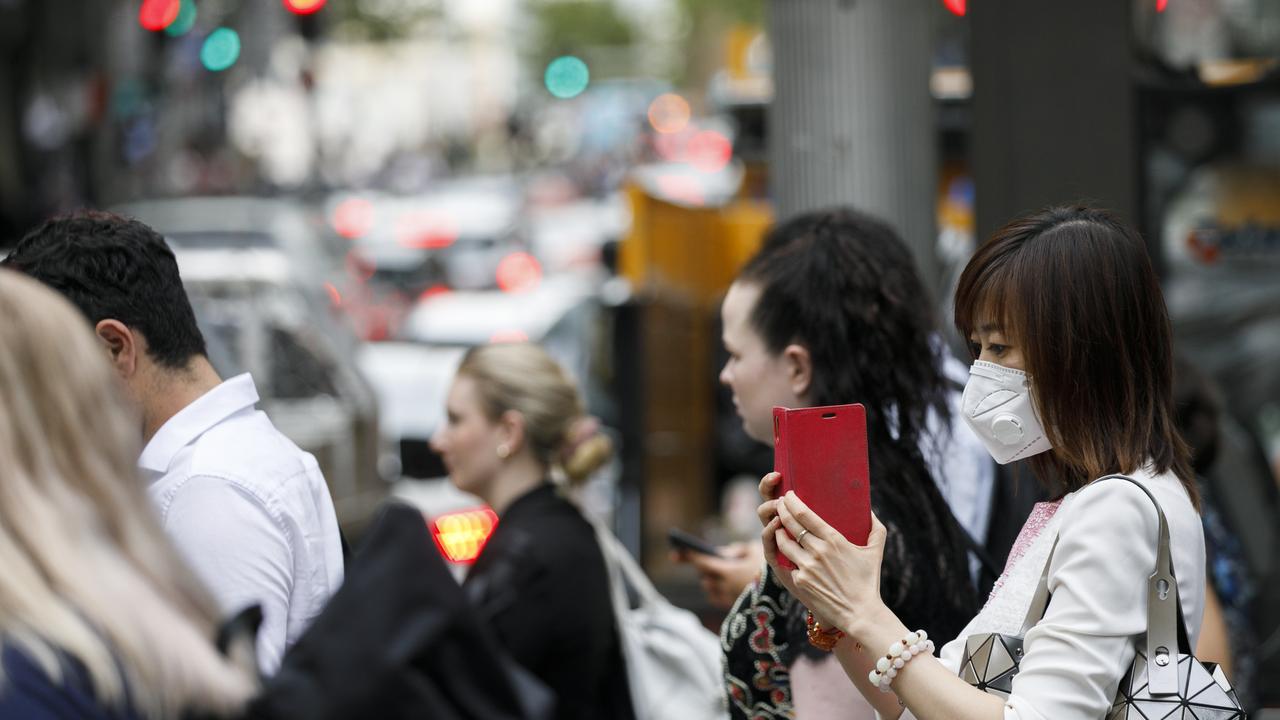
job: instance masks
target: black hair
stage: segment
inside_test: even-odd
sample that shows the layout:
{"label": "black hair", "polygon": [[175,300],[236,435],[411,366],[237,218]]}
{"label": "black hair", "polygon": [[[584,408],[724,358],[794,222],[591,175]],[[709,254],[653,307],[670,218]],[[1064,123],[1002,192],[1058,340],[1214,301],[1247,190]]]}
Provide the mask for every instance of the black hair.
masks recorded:
{"label": "black hair", "polygon": [[103,319],[115,319],[145,336],[150,358],[169,369],[184,369],[194,356],[206,356],[206,346],[180,278],[176,258],[160,234],[139,221],[100,211],[81,211],[48,219],[25,236],[1,264],[43,282],[69,299],[94,326]]}
{"label": "black hair", "polygon": [[894,425],[903,444],[916,448],[930,409],[949,420],[944,377],[934,339],[935,323],[927,290],[918,276],[911,253],[891,227],[870,216],[851,209],[841,208],[804,214],[776,226],[768,233],[758,254],[747,263],[738,279],[758,286],[762,293],[749,319],[771,353],[778,354],[794,342],[808,349],[814,367],[809,393],[814,406],[858,401],[867,406],[869,424],[887,434]]}
{"label": "black hair", "polygon": [[885,600],[908,625],[925,627],[933,636],[948,639],[958,633],[976,610],[972,583],[957,525],[927,466],[920,444],[932,442],[926,427],[931,412],[944,425],[949,422],[948,385],[941,368],[942,357],[929,295],[917,272],[910,251],[890,226],[868,215],[845,207],[805,213],[779,224],[768,233],[758,254],[747,263],[737,280],[758,287],[760,294],[749,321],[771,354],[777,355],[792,343],[808,349],[812,365],[808,402],[816,406],[859,402],[866,408],[873,508],[892,533],[881,588]]}

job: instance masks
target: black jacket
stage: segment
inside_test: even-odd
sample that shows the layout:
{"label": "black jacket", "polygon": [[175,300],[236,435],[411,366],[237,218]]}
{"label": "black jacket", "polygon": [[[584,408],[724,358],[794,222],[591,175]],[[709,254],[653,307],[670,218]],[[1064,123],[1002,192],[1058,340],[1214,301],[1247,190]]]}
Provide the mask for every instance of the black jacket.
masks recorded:
{"label": "black jacket", "polygon": [[392,504],[373,525],[351,563],[343,585],[297,643],[286,652],[279,672],[268,680],[246,714],[246,720],[344,720],[370,718],[381,720],[545,720],[552,717],[550,693],[525,671],[510,662],[449,573],[417,509]]}
{"label": "black jacket", "polygon": [[464,583],[464,590],[493,634],[515,660],[549,687],[558,699],[556,717],[563,720],[623,719],[632,717],[625,672],[611,601],[606,567],[592,527],[572,504],[560,496],[551,484],[545,484],[517,499],[507,508]]}

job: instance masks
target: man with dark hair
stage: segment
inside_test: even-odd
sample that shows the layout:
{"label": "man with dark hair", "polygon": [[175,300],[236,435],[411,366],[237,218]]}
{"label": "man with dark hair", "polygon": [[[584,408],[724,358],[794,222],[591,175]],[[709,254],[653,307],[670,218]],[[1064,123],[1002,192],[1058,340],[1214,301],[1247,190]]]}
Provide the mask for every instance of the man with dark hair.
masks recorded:
{"label": "man with dark hair", "polygon": [[265,616],[258,640],[259,663],[266,673],[275,670],[287,645],[296,640],[343,579],[342,550],[333,502],[315,459],[282,435],[255,405],[260,398],[248,373],[223,381],[211,365],[172,251],[158,233],[140,222],[104,212],[87,211],[50,219],[28,234],[1,264],[40,280],[68,298],[89,320],[128,398],[140,413],[143,450],[139,463],[164,528],[228,614],[252,603],[261,605]]}

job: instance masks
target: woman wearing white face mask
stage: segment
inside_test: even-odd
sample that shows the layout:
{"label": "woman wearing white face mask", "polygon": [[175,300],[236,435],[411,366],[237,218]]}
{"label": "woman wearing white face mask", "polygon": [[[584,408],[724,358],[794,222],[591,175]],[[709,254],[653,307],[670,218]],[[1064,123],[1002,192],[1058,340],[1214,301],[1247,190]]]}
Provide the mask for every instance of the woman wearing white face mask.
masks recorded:
{"label": "woman wearing white face mask", "polygon": [[[792,494],[774,500],[775,476],[761,482],[765,553],[782,581],[820,618],[847,633],[835,649],[850,678],[882,717],[960,720],[1031,718],[1039,720],[1092,720],[1106,716],[1138,651],[1146,651],[1148,579],[1156,566],[1157,500],[1167,518],[1176,587],[1190,645],[1194,647],[1205,603],[1204,543],[1186,447],[1174,428],[1170,329],[1161,292],[1141,238],[1105,211],[1059,207],[1010,223],[977,251],[961,277],[956,296],[956,325],[970,340],[976,359],[964,394],[963,415],[1000,463],[1026,458],[1055,500],[1038,505],[1027,523],[988,602],[958,637],[933,658],[931,645],[885,608],[877,585],[886,533],[877,520],[866,548],[845,541]],[[967,637],[985,634],[1023,635],[1024,643],[999,683],[1003,698],[972,686],[996,651],[961,667]],[[1043,574],[1050,594],[1047,608],[1030,629],[1022,632]],[[780,550],[801,568],[790,574],[775,563]],[[1117,479],[1090,485],[1113,472],[1128,475],[1141,486]]]}

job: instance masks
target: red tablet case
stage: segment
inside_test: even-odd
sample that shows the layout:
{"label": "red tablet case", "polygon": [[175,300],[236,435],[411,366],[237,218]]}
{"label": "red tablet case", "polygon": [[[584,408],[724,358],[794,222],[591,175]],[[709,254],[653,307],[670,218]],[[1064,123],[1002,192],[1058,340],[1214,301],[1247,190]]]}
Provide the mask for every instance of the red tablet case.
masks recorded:
{"label": "red tablet case", "polygon": [[[816,513],[853,543],[865,546],[871,527],[871,516],[869,490],[869,467],[865,408],[861,403],[797,409],[774,407],[774,470],[782,474],[781,492],[793,491]],[[789,558],[780,553],[779,564],[790,569],[796,568]]]}

